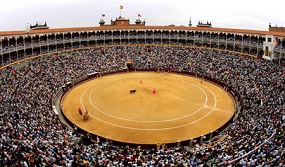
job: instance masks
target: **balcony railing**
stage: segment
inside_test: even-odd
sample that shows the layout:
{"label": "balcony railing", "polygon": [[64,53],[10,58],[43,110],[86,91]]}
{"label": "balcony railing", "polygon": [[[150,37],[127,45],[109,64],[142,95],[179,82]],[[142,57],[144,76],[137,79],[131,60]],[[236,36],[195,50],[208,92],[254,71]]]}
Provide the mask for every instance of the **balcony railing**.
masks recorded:
{"label": "balcony railing", "polygon": [[[185,42],[193,41],[193,45],[197,44],[202,45],[210,44],[211,45],[226,45],[239,46],[245,48],[253,48],[262,49],[264,44],[260,43],[251,43],[248,41],[244,41],[244,42],[231,39],[225,40],[227,39],[221,38],[209,38],[208,36],[204,37],[196,35],[192,36],[186,35],[178,35],[166,34],[168,35],[160,34],[141,34],[137,35],[124,35],[120,36],[108,35],[103,35],[88,37],[74,37],[72,38],[64,37],[64,39],[50,40],[33,42],[24,44],[12,48],[8,48],[8,49],[4,47],[2,48],[2,52],[0,52],[0,54],[6,54],[22,50],[35,49],[33,48],[47,47],[53,45],[62,45],[68,44],[73,45],[73,43],[94,42],[107,41],[121,40],[120,41],[120,42],[128,40],[148,40],[149,44],[149,40],[153,40],[153,43],[157,43],[157,41],[161,41],[161,43],[163,39],[164,42],[168,40],[170,42]],[[284,49],[274,49],[275,50],[273,51],[285,53]]]}

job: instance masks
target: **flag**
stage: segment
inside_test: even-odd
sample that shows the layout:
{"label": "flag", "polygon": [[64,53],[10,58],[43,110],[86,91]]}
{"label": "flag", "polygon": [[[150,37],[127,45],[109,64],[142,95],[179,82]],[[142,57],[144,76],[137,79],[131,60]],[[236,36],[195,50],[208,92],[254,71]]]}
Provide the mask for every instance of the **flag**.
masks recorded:
{"label": "flag", "polygon": [[102,14],[102,17],[105,17],[105,14]]}
{"label": "flag", "polygon": [[124,6],[120,5],[120,9],[123,9],[123,7]]}
{"label": "flag", "polygon": [[140,13],[139,15],[138,13],[138,17],[141,17]]}

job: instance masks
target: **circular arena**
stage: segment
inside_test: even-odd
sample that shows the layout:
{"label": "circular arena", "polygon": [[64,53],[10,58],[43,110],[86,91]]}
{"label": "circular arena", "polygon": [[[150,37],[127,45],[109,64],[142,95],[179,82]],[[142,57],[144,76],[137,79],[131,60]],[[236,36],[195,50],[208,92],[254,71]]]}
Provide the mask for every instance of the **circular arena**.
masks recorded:
{"label": "circular arena", "polygon": [[[106,76],[99,79],[92,80],[75,87],[66,94],[63,100],[62,105],[64,115],[74,124],[90,133],[113,140],[123,142],[140,144],[175,143],[178,141],[183,141],[200,137],[215,131],[224,125],[233,117],[235,109],[233,100],[225,90],[208,82],[182,75],[158,72],[130,72],[121,74]],[[90,117],[88,121],[84,121],[77,111],[79,105],[82,109],[86,108]],[[129,92],[133,90],[137,91],[135,93]],[[144,136],[151,136],[146,138]]]}
{"label": "circular arena", "polygon": [[[118,18],[117,23],[124,22],[125,26],[119,25],[103,25],[99,27],[79,28],[46,29],[30,30],[28,34],[24,31],[0,32],[1,40],[1,84],[0,105],[1,109],[0,126],[0,162],[1,166],[18,166],[25,163],[31,166],[83,166],[87,164],[91,166],[203,166],[281,166],[285,164],[284,143],[285,97],[284,62],[285,33],[270,26],[268,31],[199,27],[130,25],[128,19]],[[89,118],[84,120],[85,113]]]}

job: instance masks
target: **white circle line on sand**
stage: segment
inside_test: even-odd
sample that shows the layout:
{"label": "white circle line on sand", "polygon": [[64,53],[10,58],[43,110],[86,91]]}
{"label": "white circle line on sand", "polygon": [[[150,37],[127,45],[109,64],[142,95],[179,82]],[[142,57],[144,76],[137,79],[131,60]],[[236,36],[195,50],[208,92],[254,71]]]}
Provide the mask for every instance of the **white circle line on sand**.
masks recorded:
{"label": "white circle line on sand", "polygon": [[[212,90],[207,87],[203,85],[202,86],[209,90],[214,97],[215,102],[214,106],[211,110],[210,112],[209,112],[204,116],[194,121],[190,122],[186,124],[181,125],[167,128],[156,128],[148,129],[142,128],[138,128],[123,126],[111,123],[98,118],[91,114],[90,115],[95,119],[107,124],[118,127],[127,129],[138,130],[146,130],[150,131],[165,130],[175,129],[178,128],[190,125],[191,124],[195,123],[205,118],[211,113],[215,110],[217,102],[216,96],[215,95],[212,91]],[[88,87],[81,95],[80,102],[83,107],[82,102],[82,97],[83,93],[87,91]],[[97,84],[95,84],[89,87],[89,88],[95,85]]]}
{"label": "white circle line on sand", "polygon": [[215,100],[214,106],[207,114],[200,118],[194,121],[190,122],[189,123],[177,126],[170,127],[166,128],[148,128],[150,129],[142,128],[137,128],[133,127],[123,126],[108,122],[98,118],[91,114],[88,115],[90,115],[97,120],[98,120],[104,123],[114,126],[121,128],[135,130],[151,131],[168,130],[175,129],[187,126],[195,123],[199,121],[200,121],[205,118],[214,111],[215,106],[216,108],[217,100],[215,94],[207,87],[203,85],[203,87],[204,87],[210,91],[213,95]]}
{"label": "white circle line on sand", "polygon": [[[205,97],[205,101],[202,107],[201,107],[197,110],[194,112],[184,116],[176,118],[165,120],[150,121],[146,120],[145,121],[139,120],[135,120],[123,118],[112,115],[105,112],[96,107],[93,103],[91,98],[91,94],[99,87],[102,86],[107,83],[119,80],[121,80],[121,78],[117,79],[116,79],[108,81],[103,84],[101,84],[97,86],[93,89],[89,95],[89,100],[91,105],[98,111],[103,114],[113,118],[125,121],[133,122],[146,123],[151,123],[168,122],[175,121],[186,118],[197,113],[201,110],[203,109],[206,104],[208,100],[208,97],[205,91],[200,87],[194,84],[191,84],[201,90],[204,94],[206,98]],[[179,80],[190,83],[190,82],[182,79],[177,79],[175,80]],[[169,77],[163,77],[166,78],[171,78]],[[135,78],[133,77],[128,77],[131,78]],[[137,78],[139,77],[134,77]],[[153,77],[148,77],[151,78]],[[172,77],[171,79],[173,79]],[[125,77],[124,78],[125,80]]]}

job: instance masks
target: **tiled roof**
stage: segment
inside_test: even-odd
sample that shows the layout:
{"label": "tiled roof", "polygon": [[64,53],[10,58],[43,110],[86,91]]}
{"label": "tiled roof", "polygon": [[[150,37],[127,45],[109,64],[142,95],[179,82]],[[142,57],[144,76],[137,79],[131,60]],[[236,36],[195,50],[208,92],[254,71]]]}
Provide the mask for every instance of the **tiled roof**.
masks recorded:
{"label": "tiled roof", "polygon": [[[83,27],[63,28],[42,29],[36,30],[30,30],[29,34],[50,33],[57,33],[66,32],[81,31],[106,30],[123,29],[127,30],[128,29],[147,29],[145,30],[152,29],[157,29],[174,30],[172,29],[179,30],[200,31],[206,31],[232,33],[250,34],[255,35],[272,35],[281,36],[285,37],[285,32],[264,31],[260,30],[237,29],[229,28],[219,28],[199,27],[178,26],[141,26],[133,25],[131,26],[112,26],[92,27]],[[0,32],[0,36],[19,35],[24,35],[28,34],[23,30],[19,30],[21,31],[4,31]]]}

